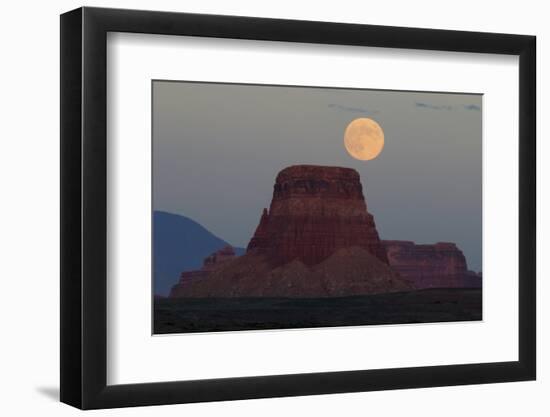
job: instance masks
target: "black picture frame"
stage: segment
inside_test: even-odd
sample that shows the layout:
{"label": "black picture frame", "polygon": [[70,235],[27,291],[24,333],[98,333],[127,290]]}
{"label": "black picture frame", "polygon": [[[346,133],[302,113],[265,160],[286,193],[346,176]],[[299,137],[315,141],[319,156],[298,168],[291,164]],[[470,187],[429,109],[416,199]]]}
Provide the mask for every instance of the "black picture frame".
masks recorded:
{"label": "black picture frame", "polygon": [[[536,115],[536,38],[532,36],[273,19],[96,8],[83,7],[61,15],[61,356],[61,401],[81,409],[89,409],[322,394],[532,380],[536,378]],[[328,44],[517,55],[519,59],[519,354],[519,361],[435,366],[232,378],[107,386],[107,304],[106,266],[107,224],[107,180],[106,41],[108,32],[122,32]]]}

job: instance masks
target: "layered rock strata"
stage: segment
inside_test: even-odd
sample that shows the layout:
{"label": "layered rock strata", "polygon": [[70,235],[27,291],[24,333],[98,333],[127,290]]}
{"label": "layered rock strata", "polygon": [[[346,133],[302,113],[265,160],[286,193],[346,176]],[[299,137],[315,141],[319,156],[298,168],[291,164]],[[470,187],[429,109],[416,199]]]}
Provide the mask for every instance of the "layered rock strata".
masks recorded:
{"label": "layered rock strata", "polygon": [[170,297],[176,296],[180,291],[195,282],[198,282],[210,276],[211,272],[217,268],[222,266],[229,261],[235,259],[236,255],[233,247],[227,246],[213,253],[204,259],[202,268],[198,270],[185,271],[181,273],[178,283],[171,289]]}
{"label": "layered rock strata", "polygon": [[341,248],[357,247],[365,249],[384,263],[388,263],[385,250],[380,241],[373,217],[367,210],[359,175],[355,170],[348,168],[299,165],[284,169],[277,175],[269,211],[264,208],[258,227],[247,248],[247,253],[265,255],[280,265],[297,259],[310,267],[326,259]]}
{"label": "layered rock strata", "polygon": [[245,255],[216,265],[198,278],[188,275],[192,279],[186,280],[184,275],[172,292],[172,297],[323,297],[359,295],[412,290],[413,286],[389,266],[385,249],[380,240],[372,215],[368,212],[359,175],[355,170],[347,168],[304,165],[285,168],[276,177],[270,209],[264,209],[255,232],[250,241]]}
{"label": "layered rock strata", "polygon": [[384,240],[382,242],[386,249],[390,266],[404,278],[412,282],[417,289],[428,288],[481,287],[481,275],[468,270],[465,257],[461,250],[454,243],[446,242],[439,242],[435,244],[416,244],[412,241]]}

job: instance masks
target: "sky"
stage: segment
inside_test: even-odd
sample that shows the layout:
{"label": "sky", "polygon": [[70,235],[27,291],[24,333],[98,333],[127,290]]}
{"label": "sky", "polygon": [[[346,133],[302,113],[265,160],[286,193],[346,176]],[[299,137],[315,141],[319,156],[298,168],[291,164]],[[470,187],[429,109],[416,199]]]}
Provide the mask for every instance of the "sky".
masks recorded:
{"label": "sky", "polygon": [[[359,171],[368,210],[374,217],[381,239],[413,240],[417,243],[454,242],[464,252],[470,269],[480,271],[482,267],[482,95],[378,90],[252,85],[171,81],[153,81],[153,209],[179,214],[189,217],[234,246],[246,247],[257,225],[264,207],[269,207],[275,178],[278,172],[289,165],[306,164],[349,167]],[[343,138],[345,128],[353,119],[371,117],[383,128],[385,139],[384,149],[376,159],[365,161],[354,160],[345,150]]]}

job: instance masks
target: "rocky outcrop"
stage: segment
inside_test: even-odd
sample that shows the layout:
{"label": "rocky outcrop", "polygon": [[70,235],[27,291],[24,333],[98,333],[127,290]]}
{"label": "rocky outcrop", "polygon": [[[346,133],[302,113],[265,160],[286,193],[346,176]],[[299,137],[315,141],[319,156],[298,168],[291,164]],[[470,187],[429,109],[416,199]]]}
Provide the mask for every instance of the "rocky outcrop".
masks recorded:
{"label": "rocky outcrop", "polygon": [[481,276],[467,269],[466,260],[462,252],[454,243],[444,242],[433,244],[416,244],[411,241],[385,240],[381,242],[386,249],[390,266],[404,278],[412,282],[417,289],[429,288],[481,287]]}
{"label": "rocky outcrop", "polygon": [[264,209],[260,221],[244,255],[207,269],[206,262],[199,277],[183,274],[179,284],[172,290],[171,297],[323,297],[360,295],[411,290],[412,286],[389,266],[385,249],[379,238],[372,215],[368,213],[359,176],[355,170],[347,168],[300,165],[284,169],[277,176],[269,209]]}
{"label": "rocky outcrop", "polygon": [[385,250],[381,244],[372,215],[367,210],[359,175],[355,170],[348,168],[300,165],[284,169],[277,176],[274,187],[273,196],[269,210],[264,209],[257,229],[247,248],[247,253],[265,255],[277,264],[284,264],[297,259],[309,267],[326,259],[341,248],[357,247],[365,249],[384,263],[388,263]]}
{"label": "rocky outcrop", "polygon": [[236,257],[235,251],[233,247],[228,245],[221,249],[215,252],[204,259],[202,271],[211,271]]}
{"label": "rocky outcrop", "polygon": [[204,259],[202,268],[198,270],[186,271],[182,272],[178,282],[171,290],[170,297],[174,297],[184,288],[192,283],[198,282],[210,276],[212,271],[222,266],[226,263],[236,258],[234,248],[230,246],[227,246],[213,253]]}

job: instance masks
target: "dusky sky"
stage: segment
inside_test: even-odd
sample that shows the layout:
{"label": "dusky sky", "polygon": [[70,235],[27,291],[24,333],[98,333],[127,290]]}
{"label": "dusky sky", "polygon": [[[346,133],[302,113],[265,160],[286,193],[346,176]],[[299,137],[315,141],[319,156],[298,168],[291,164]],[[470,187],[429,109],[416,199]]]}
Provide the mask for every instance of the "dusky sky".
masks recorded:
{"label": "dusky sky", "polygon": [[[275,177],[285,167],[297,164],[309,164],[351,167],[359,172],[369,212],[374,215],[377,228],[382,239],[412,240],[418,243],[455,242],[466,256],[469,268],[479,272],[482,266],[482,95],[371,90],[247,85],[168,81],[153,81],[153,208],[189,217],[232,245],[246,247],[257,225],[263,208],[269,206]],[[343,135],[348,123],[358,117],[369,117],[377,121],[385,132],[385,148],[375,160],[367,161],[354,160],[344,148]]]}

